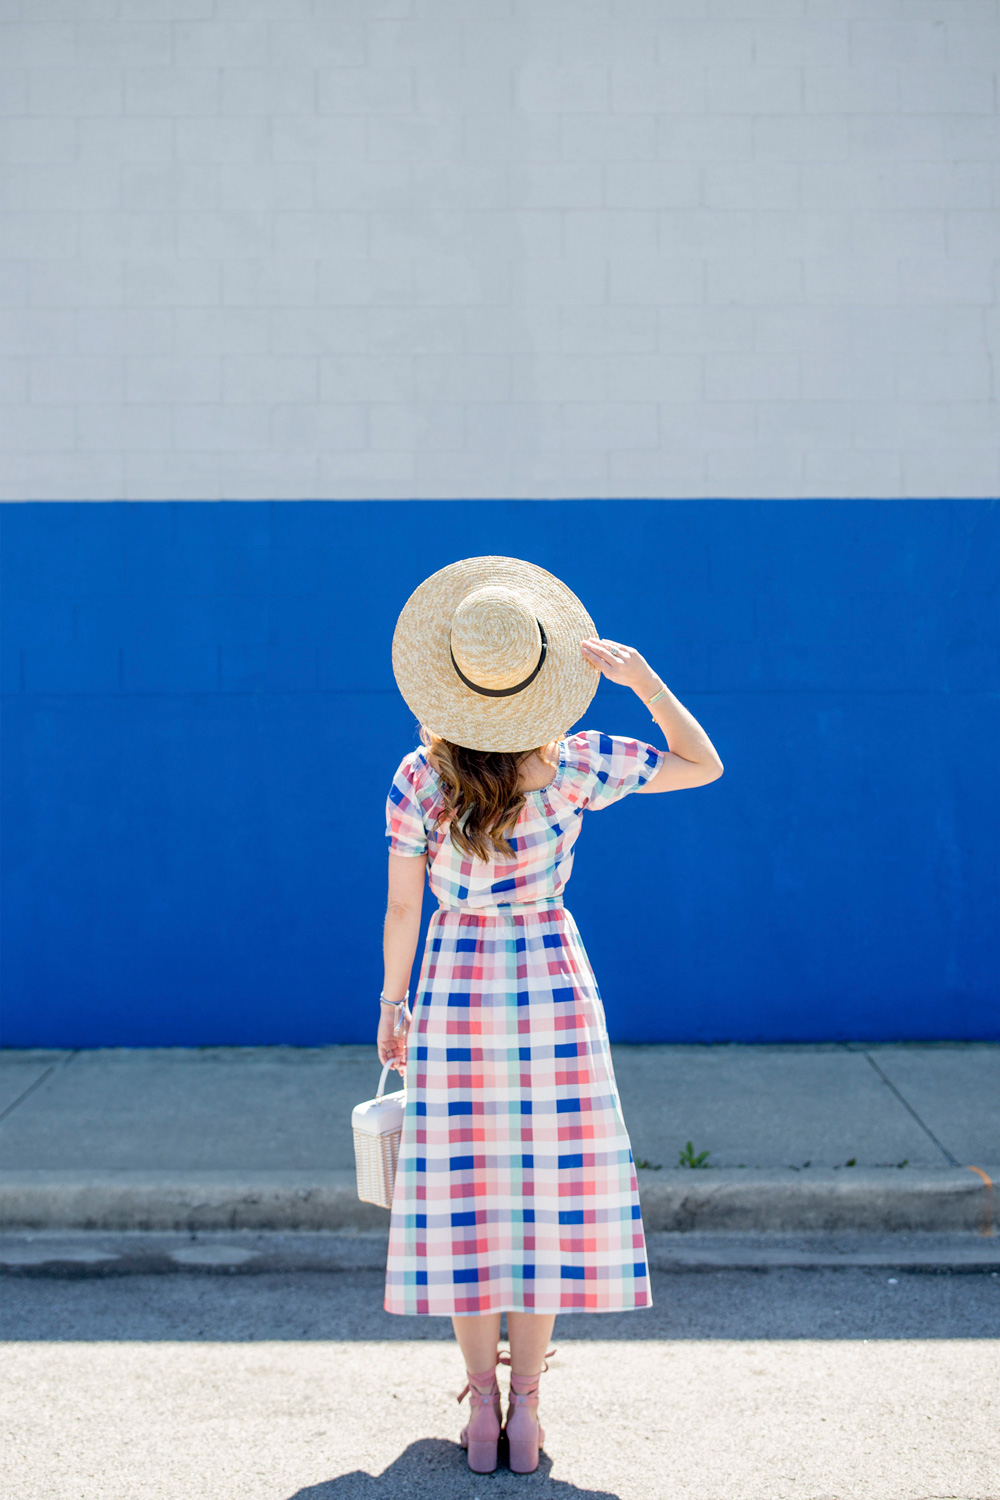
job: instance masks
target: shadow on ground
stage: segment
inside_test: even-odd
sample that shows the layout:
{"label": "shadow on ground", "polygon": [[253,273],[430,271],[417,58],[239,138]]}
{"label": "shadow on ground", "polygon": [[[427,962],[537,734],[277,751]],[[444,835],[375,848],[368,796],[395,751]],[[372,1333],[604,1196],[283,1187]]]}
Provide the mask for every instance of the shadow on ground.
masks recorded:
{"label": "shadow on ground", "polygon": [[410,1500],[445,1500],[450,1495],[470,1495],[477,1479],[491,1486],[490,1493],[497,1496],[512,1492],[522,1493],[527,1478],[532,1487],[531,1493],[549,1500],[619,1500],[612,1492],[581,1488],[571,1483],[550,1479],[551,1461],[543,1452],[538,1468],[532,1476],[515,1475],[506,1466],[506,1456],[501,1443],[498,1467],[493,1474],[478,1476],[469,1471],[464,1450],[458,1444],[428,1437],[412,1443],[380,1474],[374,1476],[359,1470],[295,1491],[287,1500],[388,1500],[403,1496]]}

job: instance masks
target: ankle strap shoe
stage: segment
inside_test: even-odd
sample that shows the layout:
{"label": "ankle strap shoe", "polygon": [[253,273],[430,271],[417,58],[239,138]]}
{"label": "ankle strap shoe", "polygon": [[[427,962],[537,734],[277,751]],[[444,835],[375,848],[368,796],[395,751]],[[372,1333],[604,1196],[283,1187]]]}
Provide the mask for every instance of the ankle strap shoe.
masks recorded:
{"label": "ankle strap shoe", "polygon": [[[548,1370],[548,1359],[557,1352],[554,1348],[546,1353],[541,1371],[532,1376],[520,1376],[511,1372],[505,1430],[508,1441],[510,1469],[516,1473],[532,1473],[538,1468],[540,1445],[544,1443],[545,1433],[538,1421],[537,1412],[540,1374]],[[510,1355],[500,1355],[500,1362],[510,1365]]]}
{"label": "ankle strap shoe", "polygon": [[496,1378],[496,1365],[483,1373],[467,1371],[467,1383],[457,1397],[459,1403],[469,1394],[471,1410],[470,1420],[463,1429],[460,1438],[461,1446],[467,1449],[469,1469],[480,1474],[495,1471],[497,1464],[497,1450],[502,1418],[500,1390]]}

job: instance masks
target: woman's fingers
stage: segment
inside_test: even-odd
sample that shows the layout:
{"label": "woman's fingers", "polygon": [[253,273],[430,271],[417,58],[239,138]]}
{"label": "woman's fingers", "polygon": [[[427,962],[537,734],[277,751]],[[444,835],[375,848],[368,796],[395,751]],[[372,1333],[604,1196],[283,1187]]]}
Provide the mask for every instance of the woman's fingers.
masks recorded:
{"label": "woman's fingers", "polygon": [[[583,641],[583,646],[588,654],[611,666],[622,665],[629,660],[631,653],[629,649],[613,641]],[[612,647],[617,651],[618,655],[613,654]]]}
{"label": "woman's fingers", "polygon": [[610,655],[606,647],[601,643],[593,641],[584,641],[583,648],[588,655],[603,660],[613,660]]}
{"label": "woman's fingers", "polygon": [[635,679],[641,676],[644,664],[643,656],[633,648],[617,641],[607,639],[586,638],[580,643],[584,657],[594,665],[611,681],[622,686],[635,685]]}

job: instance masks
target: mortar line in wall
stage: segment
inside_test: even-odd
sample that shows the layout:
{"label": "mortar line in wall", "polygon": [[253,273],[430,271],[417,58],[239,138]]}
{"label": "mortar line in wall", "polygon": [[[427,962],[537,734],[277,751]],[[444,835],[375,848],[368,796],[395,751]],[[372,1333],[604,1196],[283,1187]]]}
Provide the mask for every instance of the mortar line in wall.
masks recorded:
{"label": "mortar line in wall", "polygon": [[957,1167],[961,1165],[942,1143],[904,1096],[867,1050],[865,1050],[864,1055],[874,1070],[929,1138],[938,1148],[951,1165]]}
{"label": "mortar line in wall", "polygon": [[[48,688],[8,690],[0,692],[3,697],[102,699],[113,697],[125,699],[213,697],[230,699],[293,696],[317,698],[336,697],[390,697],[398,699],[398,689],[394,688],[254,688],[221,690],[217,688],[124,690],[114,689],[57,690]],[[757,688],[715,689],[693,688],[685,690],[693,697],[753,697],[774,696],[834,698],[838,696],[863,697],[975,698],[984,696],[988,689],[902,689]],[[611,702],[613,694],[601,695],[600,706]]]}

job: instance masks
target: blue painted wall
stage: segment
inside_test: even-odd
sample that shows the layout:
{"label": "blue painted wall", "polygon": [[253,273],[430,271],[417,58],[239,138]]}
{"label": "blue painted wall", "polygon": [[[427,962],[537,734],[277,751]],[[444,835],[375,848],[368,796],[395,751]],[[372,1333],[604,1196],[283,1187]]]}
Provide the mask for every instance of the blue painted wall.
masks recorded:
{"label": "blue painted wall", "polygon": [[[3,1039],[9,1047],[371,1041],[380,981],[385,869],[383,809],[390,776],[417,733],[391,677],[390,644],[398,609],[424,576],[457,557],[496,551],[523,556],[561,575],[586,603],[599,632],[635,643],[708,730],[727,768],[709,787],[626,802],[586,820],[567,897],[594,963],[614,1039],[716,1041],[996,1037],[998,1033],[997,859],[998,511],[990,501],[30,503],[3,506]],[[580,726],[657,739],[659,732],[634,695],[603,683]]]}

